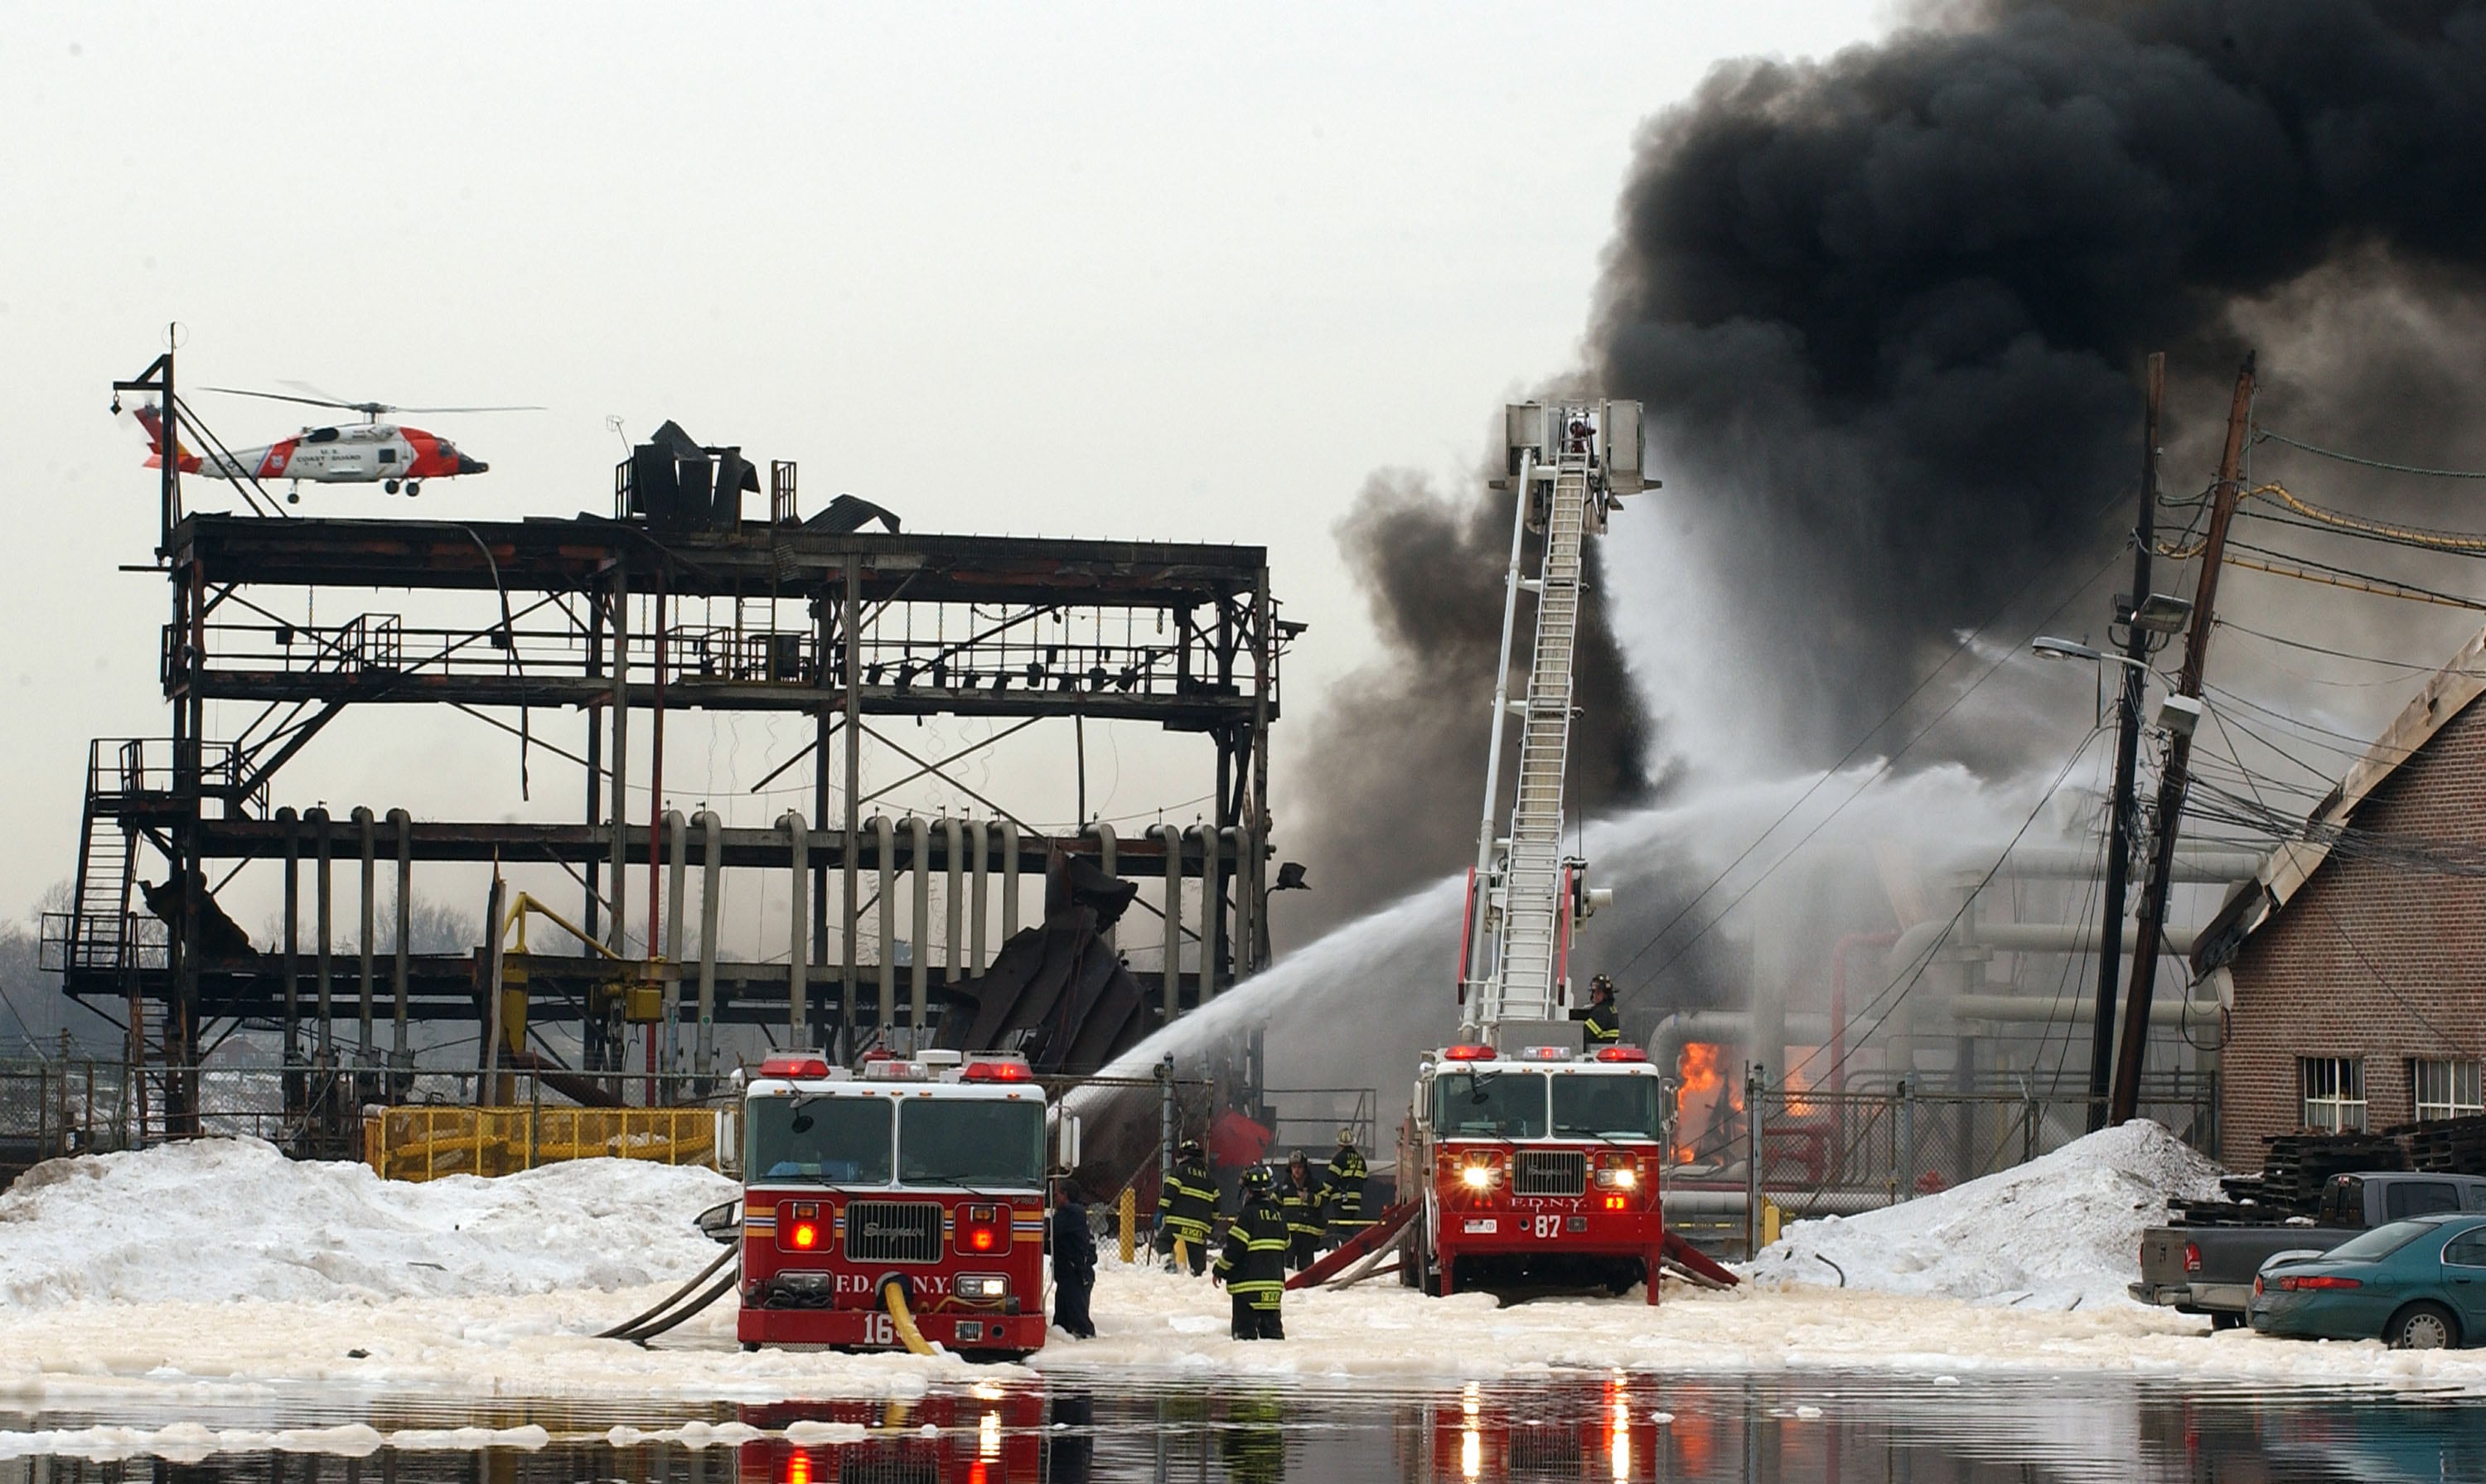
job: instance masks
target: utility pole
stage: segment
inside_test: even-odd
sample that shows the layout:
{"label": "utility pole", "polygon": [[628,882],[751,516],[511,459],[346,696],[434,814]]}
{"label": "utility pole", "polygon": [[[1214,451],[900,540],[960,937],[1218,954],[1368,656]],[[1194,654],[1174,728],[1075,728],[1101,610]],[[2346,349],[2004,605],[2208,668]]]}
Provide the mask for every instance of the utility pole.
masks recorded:
{"label": "utility pole", "polygon": [[[2108,1113],[2130,850],[2138,743],[2148,648],[2147,632],[2130,617],[2119,690],[2117,744],[2111,807],[2088,1093],[2087,1127],[2091,1133],[2105,1126]],[[2150,591],[2165,356],[2154,351],[2147,360],[2143,454],[2130,602],[2135,615]]]}
{"label": "utility pole", "polygon": [[[2188,779],[2191,728],[2178,726],[2171,740],[2160,788],[2149,875],[2137,933],[2109,1121],[2119,1125],[2135,1117],[2147,1041],[2156,969],[2164,939],[2164,921]],[[2224,547],[2230,522],[2242,495],[2241,460],[2255,385],[2254,357],[2249,352],[2238,375],[2187,637],[2185,658],[2174,694],[2192,701],[2199,697]]]}

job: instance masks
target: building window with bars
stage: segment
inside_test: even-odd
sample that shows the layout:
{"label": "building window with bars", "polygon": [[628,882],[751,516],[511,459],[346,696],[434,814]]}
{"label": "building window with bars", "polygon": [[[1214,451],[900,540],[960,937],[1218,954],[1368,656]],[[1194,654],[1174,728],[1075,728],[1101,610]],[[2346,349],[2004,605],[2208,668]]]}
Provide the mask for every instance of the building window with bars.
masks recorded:
{"label": "building window with bars", "polygon": [[2332,1132],[2363,1131],[2366,1127],[2366,1108],[2362,1058],[2304,1058],[2300,1059],[2300,1079],[2304,1128]]}
{"label": "building window with bars", "polygon": [[2481,1098],[2480,1061],[2472,1059],[2415,1059],[2410,1062],[2410,1077],[2416,1119],[2421,1121],[2486,1113],[2486,1098]]}

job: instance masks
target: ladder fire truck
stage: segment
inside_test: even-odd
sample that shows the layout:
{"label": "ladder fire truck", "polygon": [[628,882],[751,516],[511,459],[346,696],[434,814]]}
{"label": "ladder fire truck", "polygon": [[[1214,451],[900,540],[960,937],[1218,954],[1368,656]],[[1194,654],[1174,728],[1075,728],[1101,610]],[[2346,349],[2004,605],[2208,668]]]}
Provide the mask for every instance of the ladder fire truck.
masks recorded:
{"label": "ladder fire truck", "polygon": [[[1653,1305],[1662,1257],[1729,1282],[1732,1278],[1665,1231],[1659,1191],[1666,1113],[1662,1074],[1640,1049],[1617,1044],[1583,1054],[1581,1027],[1570,1020],[1572,936],[1611,893],[1588,886],[1585,860],[1563,850],[1563,791],[1572,726],[1585,543],[1627,495],[1642,490],[1642,407],[1633,401],[1514,404],[1505,410],[1505,478],[1515,508],[1477,863],[1469,877],[1458,963],[1459,1041],[1423,1058],[1399,1150],[1399,1201],[1365,1235],[1300,1276],[1304,1282],[1322,1282],[1395,1245],[1401,1280],[1438,1295],[1474,1287],[1604,1286],[1618,1294],[1641,1281]],[[1514,700],[1508,687],[1523,591],[1534,596],[1535,620],[1525,696]],[[1498,828],[1505,731],[1519,721],[1514,794],[1505,829]],[[1526,570],[1526,535],[1539,533],[1536,571]]]}
{"label": "ladder fire truck", "polygon": [[[745,1348],[792,1345],[926,1351],[935,1343],[970,1355],[1023,1357],[1043,1345],[1048,1102],[1023,1056],[925,1051],[913,1058],[868,1058],[858,1075],[807,1052],[771,1055],[746,1089],[740,1109],[739,1338]],[[1077,1161],[1078,1119],[1057,1120],[1063,1164]]]}

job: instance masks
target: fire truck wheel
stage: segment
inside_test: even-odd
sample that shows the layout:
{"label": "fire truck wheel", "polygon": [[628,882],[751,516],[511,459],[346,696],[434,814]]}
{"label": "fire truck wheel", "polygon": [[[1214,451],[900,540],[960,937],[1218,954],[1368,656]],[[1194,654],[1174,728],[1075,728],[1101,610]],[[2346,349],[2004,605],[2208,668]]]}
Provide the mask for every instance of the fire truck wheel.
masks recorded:
{"label": "fire truck wheel", "polygon": [[746,1353],[758,1352],[761,1347],[759,1342],[743,1341],[740,1345],[741,1350]]}

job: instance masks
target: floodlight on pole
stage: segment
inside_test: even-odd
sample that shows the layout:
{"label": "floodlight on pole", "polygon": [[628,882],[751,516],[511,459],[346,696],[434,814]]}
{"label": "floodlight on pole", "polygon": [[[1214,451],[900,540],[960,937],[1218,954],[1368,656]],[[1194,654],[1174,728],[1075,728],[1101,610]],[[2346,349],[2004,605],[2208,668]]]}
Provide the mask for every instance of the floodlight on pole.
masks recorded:
{"label": "floodlight on pole", "polygon": [[2042,636],[2030,641],[2030,651],[2039,658],[2051,660],[2085,660],[2101,663],[2116,663],[2147,673],[2150,669],[2145,662],[2063,639]]}

